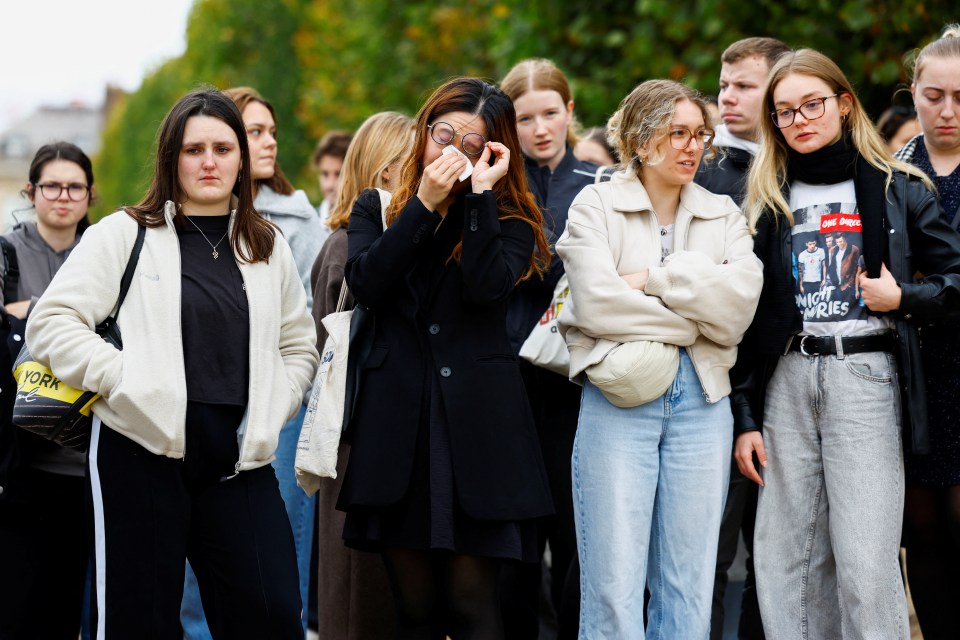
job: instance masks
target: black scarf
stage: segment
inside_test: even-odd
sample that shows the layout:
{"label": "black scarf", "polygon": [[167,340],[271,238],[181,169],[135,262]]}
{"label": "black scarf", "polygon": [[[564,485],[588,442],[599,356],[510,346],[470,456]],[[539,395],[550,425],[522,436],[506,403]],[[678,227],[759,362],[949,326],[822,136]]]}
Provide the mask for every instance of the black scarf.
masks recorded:
{"label": "black scarf", "polygon": [[887,260],[887,245],[885,237],[885,201],[886,175],[868,163],[852,144],[849,130],[839,141],[813,152],[804,155],[788,148],[788,183],[797,180],[811,184],[836,184],[853,178],[858,209],[862,223],[863,255],[867,273],[872,278],[880,277],[881,261]]}

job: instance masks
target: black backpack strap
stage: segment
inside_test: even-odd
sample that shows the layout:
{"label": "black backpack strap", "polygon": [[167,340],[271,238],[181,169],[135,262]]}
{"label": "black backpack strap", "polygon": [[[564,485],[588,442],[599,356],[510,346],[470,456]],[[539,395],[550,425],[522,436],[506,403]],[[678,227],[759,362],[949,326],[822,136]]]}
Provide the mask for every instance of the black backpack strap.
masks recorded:
{"label": "black backpack strap", "polygon": [[4,236],[0,236],[0,249],[2,249],[2,253],[5,269],[4,268],[3,287],[4,304],[17,301],[19,296],[19,267],[17,254],[15,246]]}
{"label": "black backpack strap", "polygon": [[121,280],[120,290],[118,298],[117,306],[112,318],[115,322],[123,302],[134,277],[140,254],[144,242],[146,229],[142,224],[138,224],[138,228],[136,240]]}

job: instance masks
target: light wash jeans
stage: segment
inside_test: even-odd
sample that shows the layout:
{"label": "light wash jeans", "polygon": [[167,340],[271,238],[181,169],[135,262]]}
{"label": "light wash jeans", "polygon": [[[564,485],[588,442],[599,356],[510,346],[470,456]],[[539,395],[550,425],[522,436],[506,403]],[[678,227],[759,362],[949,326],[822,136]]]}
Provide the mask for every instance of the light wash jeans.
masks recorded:
{"label": "light wash jeans", "polygon": [[728,399],[709,405],[686,350],[681,349],[680,368],[672,386],[661,398],[635,408],[621,409],[608,402],[596,387],[586,381],[572,461],[575,513],[581,570],[580,639],[639,639],[644,631],[644,586],[648,582],[651,593],[646,639],[704,640],[708,637],[719,530],[731,464],[732,416]]}
{"label": "light wash jeans", "polygon": [[793,351],[781,357],[767,390],[763,438],[769,465],[762,473],[766,485],[760,489],[755,540],[755,565],[759,602],[766,636],[769,640],[870,639],[896,640],[910,638],[906,600],[898,563],[904,496],[904,474],[900,430],[900,404],[894,355],[880,352],[808,357]]}
{"label": "light wash jeans", "polygon": [[[294,467],[298,440],[306,411],[306,404],[302,404],[299,412],[282,427],[273,465],[294,536],[300,580],[301,601],[304,605],[301,616],[305,636],[307,623],[310,558],[314,542],[313,533],[314,513],[316,509],[316,495],[310,497],[297,485]],[[180,616],[185,640],[212,640],[203,611],[196,576],[187,562],[184,590]]]}

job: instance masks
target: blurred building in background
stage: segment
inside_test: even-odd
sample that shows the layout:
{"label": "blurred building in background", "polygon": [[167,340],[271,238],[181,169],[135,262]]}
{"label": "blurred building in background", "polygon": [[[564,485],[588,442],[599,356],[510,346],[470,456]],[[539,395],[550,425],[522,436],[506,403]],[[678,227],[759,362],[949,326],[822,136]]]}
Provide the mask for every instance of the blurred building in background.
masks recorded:
{"label": "blurred building in background", "polygon": [[18,221],[27,219],[34,214],[28,200],[20,195],[27,181],[30,162],[37,150],[44,144],[60,140],[74,143],[93,158],[101,147],[101,133],[109,112],[123,95],[123,89],[107,85],[103,104],[95,106],[75,103],[64,106],[42,106],[28,116],[12,123],[8,128],[0,132],[0,232],[5,232]]}

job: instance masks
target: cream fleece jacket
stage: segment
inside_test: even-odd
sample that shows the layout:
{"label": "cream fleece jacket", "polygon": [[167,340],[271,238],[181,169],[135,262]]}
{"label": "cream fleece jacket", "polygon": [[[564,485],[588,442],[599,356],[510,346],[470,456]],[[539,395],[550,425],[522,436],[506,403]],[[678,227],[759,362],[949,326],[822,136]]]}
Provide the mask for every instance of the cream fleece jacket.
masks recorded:
{"label": "cream fleece jacket", "polygon": [[[91,226],[37,303],[26,328],[26,338],[34,358],[47,366],[68,385],[102,393],[92,410],[104,423],[155,454],[181,459],[185,454],[185,423],[187,396],[181,332],[181,285],[179,241],[173,226],[174,203],[165,203],[166,226],[147,229],[136,273],[118,318],[123,340],[122,352],[105,343],[93,329],[111,313],[119,295],[120,281],[136,237],[136,222],[121,210]],[[278,232],[270,261],[251,264],[238,261],[248,300],[250,329],[248,404],[239,432],[243,435],[237,472],[272,462],[281,426],[296,412],[312,380],[318,361],[314,324],[306,310],[304,290],[288,244]]]}
{"label": "cream fleece jacket", "polygon": [[[716,195],[693,183],[683,186],[675,224],[673,253],[660,265],[661,245],[659,225],[646,191],[637,176],[619,171],[610,182],[587,186],[571,204],[567,228],[556,245],[570,282],[570,295],[557,320],[570,352],[570,379],[581,379],[583,370],[599,361],[619,343],[646,339],[686,347],[710,403],[730,394],[729,370],[735,362],[737,346],[753,318],[762,286],[762,266],[752,249],[754,245],[740,210],[729,197]],[[644,292],[632,289],[621,276],[638,272],[649,268],[649,276]]]}

